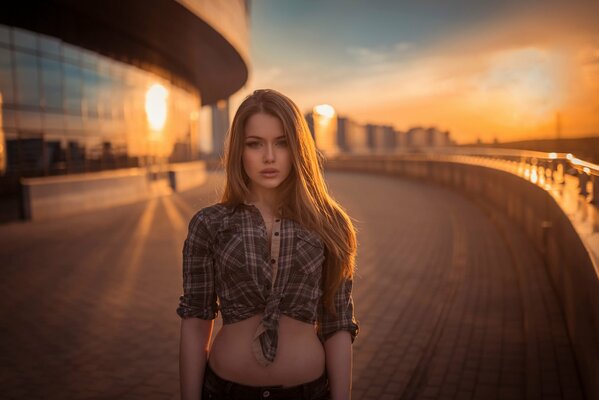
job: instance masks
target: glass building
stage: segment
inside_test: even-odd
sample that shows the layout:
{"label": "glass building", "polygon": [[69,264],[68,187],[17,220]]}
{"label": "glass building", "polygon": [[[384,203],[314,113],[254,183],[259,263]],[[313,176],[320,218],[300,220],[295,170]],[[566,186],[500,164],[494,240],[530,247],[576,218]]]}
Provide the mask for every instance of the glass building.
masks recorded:
{"label": "glass building", "polygon": [[191,161],[201,158],[198,143],[201,134],[198,122],[200,107],[225,100],[245,84],[248,74],[247,34],[248,2],[240,0],[223,2],[203,0],[161,0],[153,2],[126,0],[97,3],[62,0],[39,2],[38,8],[15,1],[4,6],[0,18],[0,194],[4,203],[18,194],[18,178],[66,174]]}

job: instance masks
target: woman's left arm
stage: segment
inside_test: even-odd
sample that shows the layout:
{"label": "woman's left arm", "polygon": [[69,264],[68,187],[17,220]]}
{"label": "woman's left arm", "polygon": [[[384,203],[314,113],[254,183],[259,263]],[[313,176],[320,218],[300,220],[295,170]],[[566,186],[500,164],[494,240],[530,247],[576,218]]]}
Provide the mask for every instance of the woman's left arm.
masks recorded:
{"label": "woman's left arm", "polygon": [[353,289],[353,280],[344,279],[334,295],[334,305],[337,312],[335,316],[329,314],[325,309],[322,298],[320,302],[318,335],[324,347],[325,351],[327,373],[331,390],[332,400],[351,400],[352,372],[352,345],[359,331],[359,324],[354,315],[354,305],[352,293]]}
{"label": "woman's left arm", "polygon": [[328,338],[324,344],[326,359],[327,372],[331,393],[331,400],[351,400],[352,370],[352,342],[350,333],[347,331],[338,331]]}

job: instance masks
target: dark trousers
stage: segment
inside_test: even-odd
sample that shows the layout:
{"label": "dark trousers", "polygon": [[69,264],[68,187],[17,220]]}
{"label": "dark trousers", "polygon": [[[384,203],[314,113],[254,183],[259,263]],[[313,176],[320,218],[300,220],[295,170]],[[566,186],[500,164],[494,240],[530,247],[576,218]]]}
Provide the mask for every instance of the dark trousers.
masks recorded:
{"label": "dark trousers", "polygon": [[302,400],[330,400],[330,390],[326,373],[326,370],[322,376],[313,381],[291,387],[275,386],[250,386],[244,385],[224,379],[217,375],[210,367],[207,362],[205,370],[202,392],[202,400],[271,400],[275,399]]}

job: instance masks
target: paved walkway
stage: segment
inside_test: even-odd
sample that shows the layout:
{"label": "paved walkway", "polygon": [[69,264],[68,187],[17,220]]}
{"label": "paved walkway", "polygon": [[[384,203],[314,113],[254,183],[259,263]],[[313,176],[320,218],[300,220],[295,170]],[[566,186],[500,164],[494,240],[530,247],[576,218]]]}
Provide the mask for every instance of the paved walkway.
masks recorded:
{"label": "paved walkway", "polygon": [[[419,182],[372,175],[327,172],[327,179],[334,195],[354,219],[358,230],[359,249],[354,296],[361,332],[354,344],[353,399],[583,399],[582,393],[563,317],[539,256],[530,247],[525,237],[501,216],[449,190]],[[214,201],[215,189],[223,180],[216,174],[201,188],[145,202],[55,221],[0,225],[0,262],[3,278],[0,282],[0,385],[4,398],[85,399],[178,399],[178,357],[179,317],[175,314],[181,282],[180,273],[181,248],[189,219],[195,210]]]}

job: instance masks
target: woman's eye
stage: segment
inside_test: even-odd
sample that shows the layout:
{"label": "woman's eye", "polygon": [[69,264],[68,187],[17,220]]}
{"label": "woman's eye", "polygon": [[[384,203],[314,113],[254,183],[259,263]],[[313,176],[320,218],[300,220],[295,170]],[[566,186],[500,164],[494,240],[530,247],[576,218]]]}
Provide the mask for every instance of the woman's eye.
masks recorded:
{"label": "woman's eye", "polygon": [[250,147],[256,147],[257,144],[258,146],[259,142],[249,142],[245,144]]}
{"label": "woman's eye", "polygon": [[280,146],[284,147],[287,146],[287,141],[282,141],[278,142]]}

